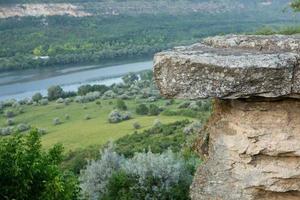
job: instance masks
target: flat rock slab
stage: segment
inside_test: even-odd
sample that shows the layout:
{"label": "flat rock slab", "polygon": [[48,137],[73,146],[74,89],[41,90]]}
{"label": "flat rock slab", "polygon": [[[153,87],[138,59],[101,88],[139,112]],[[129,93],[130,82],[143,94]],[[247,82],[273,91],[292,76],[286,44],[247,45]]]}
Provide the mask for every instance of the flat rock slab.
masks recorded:
{"label": "flat rock slab", "polygon": [[156,54],[154,60],[154,73],[157,84],[163,96],[170,98],[176,97],[177,98],[191,99],[208,98],[213,97],[225,99],[231,99],[257,97],[277,98],[278,97],[292,97],[296,98],[300,97],[300,74],[299,65],[300,57],[299,53],[300,45],[300,36],[242,36],[230,35],[228,36],[221,36],[205,39],[200,43],[185,47],[178,47],[171,50]]}

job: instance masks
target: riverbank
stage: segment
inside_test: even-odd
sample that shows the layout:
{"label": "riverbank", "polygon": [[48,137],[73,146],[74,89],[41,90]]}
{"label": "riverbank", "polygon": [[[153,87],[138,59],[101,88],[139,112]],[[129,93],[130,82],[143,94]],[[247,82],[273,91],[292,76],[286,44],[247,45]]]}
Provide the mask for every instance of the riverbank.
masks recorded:
{"label": "riverbank", "polygon": [[41,70],[40,69],[9,72],[0,74],[0,100],[11,99],[11,98],[20,99],[30,97],[35,93],[40,91],[44,96],[47,92],[47,88],[53,85],[60,85],[66,91],[76,91],[79,86],[85,84],[102,84],[109,85],[121,82],[121,77],[130,72],[138,72],[152,68],[152,61],[144,61],[142,62],[138,62],[113,65],[98,65],[78,66],[63,68],[49,68]]}

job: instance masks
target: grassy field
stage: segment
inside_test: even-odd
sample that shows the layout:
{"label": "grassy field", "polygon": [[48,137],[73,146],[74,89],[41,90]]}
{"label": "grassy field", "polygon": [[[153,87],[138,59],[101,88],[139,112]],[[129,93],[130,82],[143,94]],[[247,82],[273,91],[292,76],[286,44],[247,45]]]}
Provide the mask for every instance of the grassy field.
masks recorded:
{"label": "grassy field", "polygon": [[[116,124],[110,124],[107,119],[110,112],[114,109],[116,100],[101,100],[101,105],[98,105],[94,102],[82,104],[73,102],[68,105],[60,104],[53,102],[45,106],[22,106],[24,110],[24,113],[20,114],[15,117],[16,124],[23,123],[28,123],[33,127],[44,128],[48,131],[42,138],[42,144],[44,148],[48,148],[57,143],[62,143],[66,151],[78,149],[83,149],[89,146],[97,146],[105,143],[110,140],[114,140],[126,135],[134,132],[133,123],[138,122],[142,127],[137,131],[141,131],[152,126],[155,119],[159,119],[163,123],[169,123],[185,119],[194,120],[191,118],[180,116],[165,116],[161,115],[157,116],[146,116],[136,115],[134,111],[137,104],[135,100],[131,100],[125,101],[129,111],[133,114],[133,119]],[[53,125],[53,118],[59,117],[63,124],[57,125]],[[6,118],[1,115],[0,120],[0,127],[6,125]],[[164,105],[164,101],[160,100],[154,104]],[[175,108],[179,102],[179,101],[175,104],[167,107],[169,108]],[[89,121],[84,118],[88,114],[91,118]],[[70,116],[70,119],[65,119],[66,114]]]}

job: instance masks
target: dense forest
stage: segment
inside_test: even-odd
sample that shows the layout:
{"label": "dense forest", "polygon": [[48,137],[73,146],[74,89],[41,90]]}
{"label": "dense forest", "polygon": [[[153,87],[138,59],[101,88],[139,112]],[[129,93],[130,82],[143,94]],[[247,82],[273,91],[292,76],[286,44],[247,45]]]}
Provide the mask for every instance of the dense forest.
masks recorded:
{"label": "dense forest", "polygon": [[[294,25],[298,19],[287,12],[283,14],[282,10],[287,0],[275,2],[267,11],[265,7],[256,5],[257,1],[248,3],[249,7],[245,10],[234,10],[234,12],[219,12],[213,13],[197,12],[189,14],[183,14],[177,15],[164,13],[146,14],[140,14],[136,16],[129,14],[122,14],[110,16],[105,16],[95,15],[84,17],[58,16],[24,17],[13,17],[4,19],[0,19],[0,71],[16,69],[36,68],[41,67],[59,65],[101,63],[114,60],[126,60],[130,58],[140,58],[151,57],[154,53],[177,45],[188,44],[198,41],[203,37],[211,35],[231,33],[250,32],[264,25],[274,26],[287,25]],[[41,0],[33,0],[25,2],[45,2]],[[65,3],[77,0],[64,0]],[[1,3],[7,3],[7,1],[2,0]],[[98,12],[96,8],[91,12]],[[24,2],[19,0],[15,2]],[[51,0],[52,3],[57,1]]]}

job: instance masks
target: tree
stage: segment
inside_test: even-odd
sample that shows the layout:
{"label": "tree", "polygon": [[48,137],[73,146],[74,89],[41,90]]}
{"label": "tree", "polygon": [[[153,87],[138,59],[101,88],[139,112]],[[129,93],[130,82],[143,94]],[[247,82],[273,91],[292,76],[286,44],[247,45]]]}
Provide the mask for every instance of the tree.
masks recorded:
{"label": "tree", "polygon": [[300,10],[300,0],[293,0],[291,4],[291,6],[295,11],[299,12]]}
{"label": "tree", "polygon": [[36,102],[38,102],[43,98],[41,94],[42,93],[37,92],[39,93],[35,93],[32,97],[32,100]]}
{"label": "tree", "polygon": [[120,99],[118,99],[116,103],[116,105],[117,109],[122,110],[127,110],[127,107],[124,101]]}
{"label": "tree", "polygon": [[136,113],[140,115],[147,115],[149,111],[148,107],[144,104],[139,104],[136,108]]}
{"label": "tree", "polygon": [[62,160],[62,155],[63,149],[61,145],[57,145],[53,147],[47,152],[42,151],[41,141],[37,130],[33,130],[27,135],[18,135],[0,140],[0,199],[9,199],[22,200],[27,199],[46,200],[59,199],[64,200],[77,199],[79,191],[77,181],[75,177],[69,173],[65,173],[58,167]]}
{"label": "tree", "polygon": [[154,104],[150,104],[149,109],[149,115],[158,115],[160,112],[160,110],[158,106]]}
{"label": "tree", "polygon": [[51,102],[51,100],[55,100],[59,98],[63,97],[64,93],[63,89],[60,86],[56,85],[57,86],[52,86],[48,88],[48,98]]}

